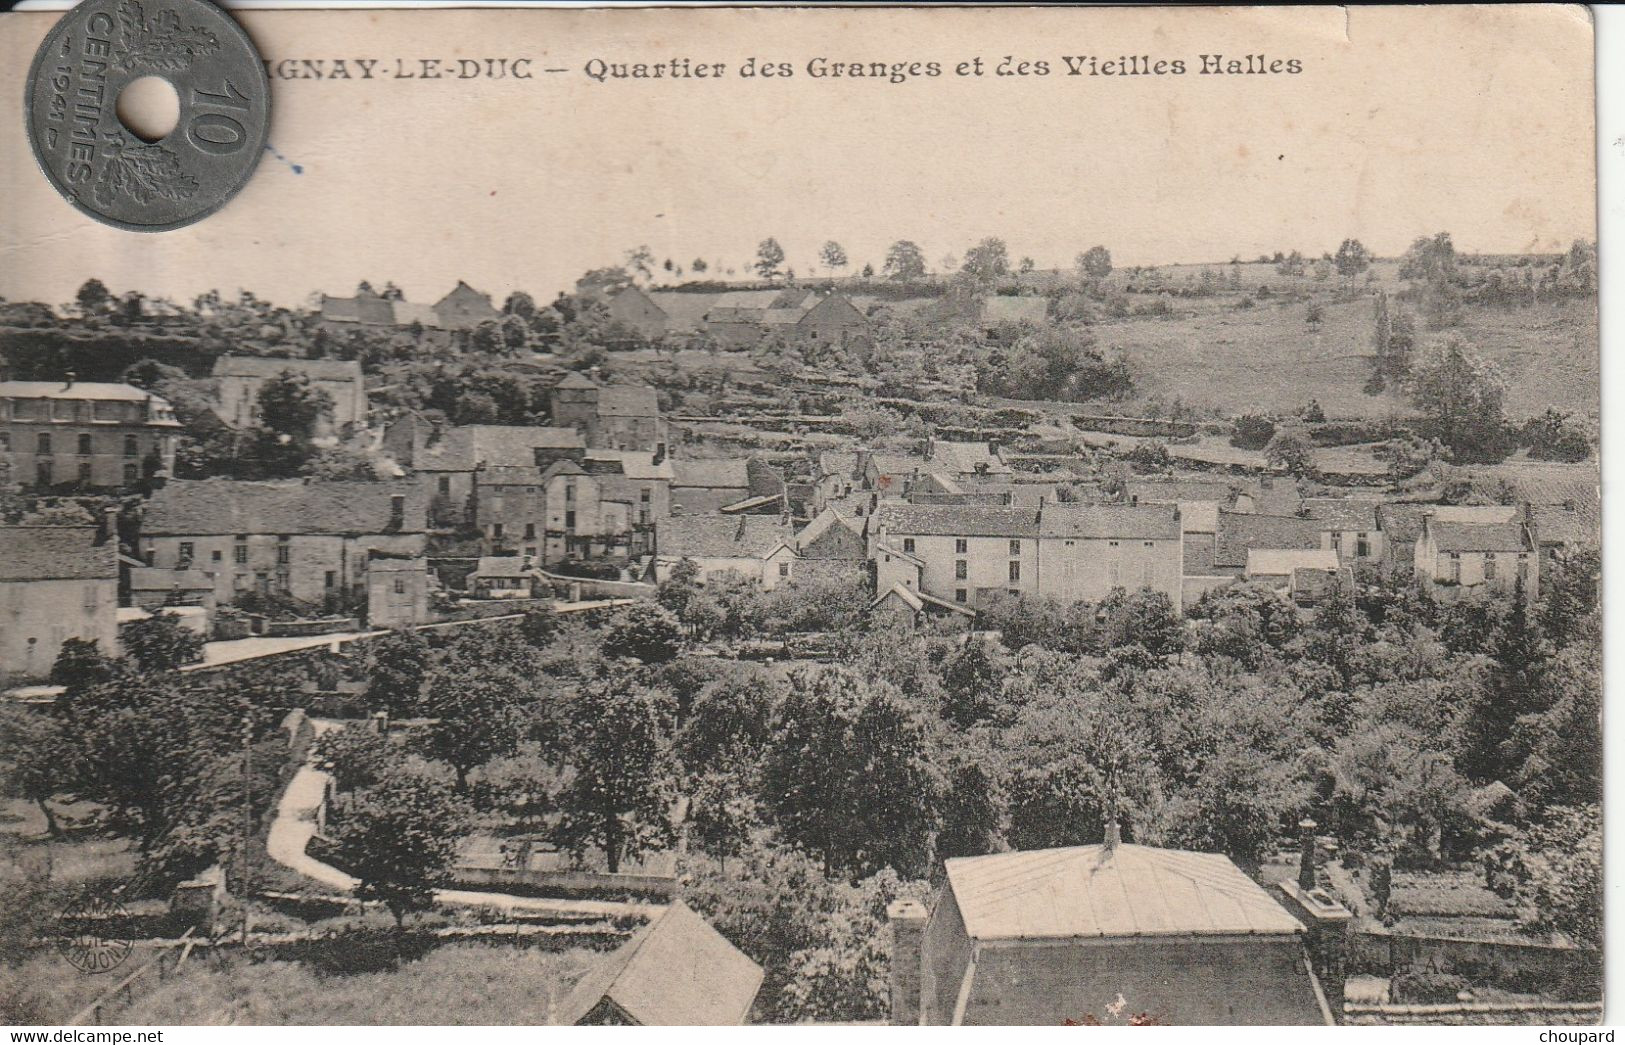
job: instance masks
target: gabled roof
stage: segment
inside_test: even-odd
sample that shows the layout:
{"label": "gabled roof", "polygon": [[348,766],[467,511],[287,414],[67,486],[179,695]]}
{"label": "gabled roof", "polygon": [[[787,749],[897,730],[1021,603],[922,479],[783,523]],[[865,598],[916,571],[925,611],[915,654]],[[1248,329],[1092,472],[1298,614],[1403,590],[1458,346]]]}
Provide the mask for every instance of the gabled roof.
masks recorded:
{"label": "gabled roof", "polygon": [[556,1025],[576,1025],[606,1000],[637,1024],[647,1026],[723,1026],[744,1024],[764,977],[763,970],[682,902],[676,901],[613,954],[588,971],[555,1010],[552,1022]]}
{"label": "gabled roof", "polygon": [[211,374],[216,377],[274,378],[287,371],[302,374],[313,380],[348,381],[363,382],[363,374],[360,362],[328,359],[288,359],[226,355],[216,360]]}
{"label": "gabled roof", "polygon": [[1006,537],[1010,538],[1037,537],[1039,533],[1039,510],[1032,508],[947,505],[903,505],[886,504],[878,509],[878,524],[888,535],[915,536]]}
{"label": "gabled roof", "polygon": [[1347,498],[1305,498],[1301,503],[1305,516],[1321,524],[1321,530],[1354,531],[1372,531],[1378,528],[1377,509],[1378,501]]}
{"label": "gabled roof", "polygon": [[600,387],[597,383],[584,374],[577,371],[572,371],[566,375],[552,387],[556,389],[573,390],[583,390],[596,389]]}
{"label": "gabled roof", "polygon": [[0,381],[0,398],[86,400],[144,402],[155,397],[148,392],[125,383],[46,381],[9,381]]}
{"label": "gabled roof", "polygon": [[435,304],[436,308],[446,305],[456,299],[473,299],[490,305],[490,295],[478,290],[460,279],[455,286]]}
{"label": "gabled roof", "polygon": [[675,331],[692,331],[700,329],[706,314],[716,301],[717,295],[710,293],[689,293],[665,291],[648,293],[649,299],[667,315],[667,329]]}
{"label": "gabled roof", "polygon": [[390,303],[396,325],[410,326],[414,321],[425,327],[434,328],[440,326],[440,320],[433,306],[408,302],[404,300],[395,300]]}
{"label": "gabled roof", "polygon": [[[367,534],[423,532],[426,524],[426,495],[419,485],[382,482],[248,482],[220,479],[202,480],[171,480],[146,503],[141,529],[143,536],[182,536],[232,534]],[[392,528],[392,497],[404,496],[403,525]]]}
{"label": "gabled roof", "polygon": [[672,461],[673,487],[682,488],[749,489],[748,459],[742,458],[725,459],[679,459]]}
{"label": "gabled roof", "polygon": [[1536,540],[1541,544],[1558,543],[1569,545],[1598,544],[1601,540],[1601,533],[1597,526],[1580,512],[1561,505],[1530,505],[1529,510],[1529,524]]}
{"label": "gabled roof", "polygon": [[896,582],[889,588],[871,600],[870,609],[873,609],[889,599],[895,598],[902,602],[916,613],[922,611],[924,603],[917,592],[900,582]]}
{"label": "gabled roof", "polygon": [[445,430],[440,439],[415,452],[413,466],[416,470],[439,471],[471,471],[479,465],[515,467],[534,466],[536,449],[571,450],[582,449],[584,444],[579,433],[574,428],[537,426],[469,425]]}
{"label": "gabled roof", "polygon": [[1478,524],[1436,521],[1431,524],[1432,536],[1439,552],[1517,552],[1528,550],[1525,542],[1523,525],[1516,523]]}
{"label": "gabled roof", "polygon": [[562,475],[569,476],[583,476],[589,474],[582,467],[567,459],[552,462],[541,474],[540,481],[545,482]]}
{"label": "gabled roof", "polygon": [[1219,512],[1215,566],[1244,567],[1247,562],[1247,552],[1252,549],[1308,549],[1321,547],[1321,523],[1297,516],[1278,516],[1223,511]]}
{"label": "gabled roof", "polygon": [[1377,510],[1380,527],[1389,542],[1413,542],[1420,536],[1423,516],[1432,512],[1436,522],[1456,522],[1486,524],[1510,522],[1516,518],[1518,509],[1511,505],[1439,505],[1424,503],[1382,503]]}
{"label": "gabled roof", "polygon": [[1124,483],[1125,495],[1128,499],[1143,502],[1216,502],[1223,504],[1233,501],[1236,491],[1234,486],[1226,481],[1174,478],[1155,479],[1130,479]]}
{"label": "gabled roof", "polygon": [[923,458],[904,454],[877,452],[869,455],[868,463],[879,474],[911,474],[919,471],[925,467],[926,462]]}
{"label": "gabled roof", "polygon": [[600,389],[597,408],[598,416],[658,417],[659,411],[657,394],[653,388],[633,385],[607,385]]}
{"label": "gabled roof", "polygon": [[965,442],[933,441],[930,462],[939,464],[955,473],[986,474],[1009,473],[1010,469],[993,450],[988,442]]}
{"label": "gabled roof", "polygon": [[112,540],[97,545],[98,528],[94,526],[0,526],[0,582],[56,580],[103,580],[118,578],[117,545]]}
{"label": "gabled roof", "polygon": [[1135,506],[1100,504],[1057,504],[1043,506],[1040,517],[1038,536],[1052,538],[1157,540],[1178,540],[1182,537],[1178,505],[1152,504]]}
{"label": "gabled roof", "polygon": [[1223,855],[1120,844],[1111,849],[1096,845],[949,859],[945,863],[946,876],[970,937],[975,941],[1169,936],[1255,935],[1292,936],[1302,932],[1301,924]]}
{"label": "gabled roof", "polygon": [[675,476],[671,458],[666,458],[655,464],[652,454],[646,451],[618,450],[589,448],[584,455],[591,471],[591,464],[600,463],[618,465],[621,474],[631,480],[671,480]]}
{"label": "gabled roof", "polygon": [[827,507],[797,534],[795,540],[798,548],[804,548],[834,527],[843,528],[861,539],[863,534],[861,526],[845,518],[832,508]]}
{"label": "gabled roof", "polygon": [[659,554],[662,558],[761,558],[772,552],[779,544],[793,542],[793,528],[776,515],[697,515],[675,517],[656,521],[656,542]]}

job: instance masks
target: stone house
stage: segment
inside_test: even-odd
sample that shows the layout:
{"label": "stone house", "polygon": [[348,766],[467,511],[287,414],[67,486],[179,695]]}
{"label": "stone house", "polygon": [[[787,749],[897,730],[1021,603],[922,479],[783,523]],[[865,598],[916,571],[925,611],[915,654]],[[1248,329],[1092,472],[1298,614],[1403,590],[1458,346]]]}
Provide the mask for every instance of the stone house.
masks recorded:
{"label": "stone house", "polygon": [[1257,551],[1295,551],[1320,549],[1324,547],[1321,524],[1300,515],[1286,516],[1222,510],[1218,512],[1215,548],[1210,576],[1245,577],[1250,553]]}
{"label": "stone house", "polygon": [[1538,571],[1535,567],[1536,553],[1527,528],[1522,522],[1483,524],[1440,521],[1436,516],[1424,513],[1414,549],[1415,576],[1439,595],[1447,597],[1480,588],[1511,592],[1520,581],[1524,584],[1526,597],[1533,600],[1538,591]]}
{"label": "stone house", "polygon": [[152,476],[172,474],[177,440],[183,429],[166,400],[124,383],[77,382],[71,375],[64,381],[0,381],[0,459],[8,464],[12,482],[44,488],[70,484],[87,489],[127,489]]}
{"label": "stone house", "polygon": [[673,515],[697,515],[717,513],[727,506],[746,500],[752,493],[750,462],[745,458],[713,459],[681,459],[672,460],[671,508]]}
{"label": "stone house", "polygon": [[387,428],[382,446],[398,464],[412,471],[430,502],[432,524],[450,529],[475,517],[476,473],[483,468],[545,467],[557,460],[584,461],[586,449],[580,434],[570,428],[539,426],[479,425],[447,427],[412,413]]}
{"label": "stone house", "polygon": [[421,557],[399,557],[374,555],[368,562],[366,573],[367,599],[367,625],[373,628],[395,628],[412,626],[430,621],[428,597],[430,585],[426,559]]}
{"label": "stone house", "polygon": [[535,565],[531,557],[522,555],[480,556],[475,569],[467,580],[474,597],[488,599],[527,599],[532,596],[535,577],[533,571]]}
{"label": "stone house", "polygon": [[576,428],[590,448],[643,451],[664,457],[668,443],[667,425],[660,413],[656,391],[646,386],[615,384],[602,386],[584,374],[572,372],[555,385],[551,393],[552,420],[555,425]]}
{"label": "stone house", "polygon": [[430,307],[440,327],[450,330],[469,330],[484,322],[500,319],[502,314],[492,303],[489,295],[473,288],[460,279],[454,288]]}
{"label": "stone house", "polygon": [[372,552],[401,556],[422,556],[426,545],[427,497],[413,484],[373,482],[243,482],[215,479],[169,482],[146,503],[140,527],[140,552],[149,566],[165,570],[199,570],[211,576],[217,605],[233,604],[249,592],[292,599],[316,611],[352,599],[366,599],[366,573]]}
{"label": "stone house", "polygon": [[629,286],[610,298],[607,304],[608,313],[611,320],[636,332],[646,339],[656,339],[666,332],[668,320],[667,313],[638,286]]}
{"label": "stone house", "polygon": [[780,516],[735,515],[677,515],[657,525],[657,550],[651,568],[653,581],[663,583],[682,559],[692,559],[699,568],[701,581],[718,580],[732,574],[755,582],[769,590],[793,578],[798,556],[794,548],[794,528]]}
{"label": "stone house", "polygon": [[217,358],[212,372],[218,386],[217,397],[222,419],[232,427],[243,428],[259,424],[259,393],[265,385],[286,373],[304,376],[311,387],[327,394],[333,403],[316,421],[317,436],[331,436],[366,425],[368,404],[360,362],[331,359],[280,359],[260,357],[237,357],[228,355]]}
{"label": "stone house", "polygon": [[1377,506],[1378,523],[1383,535],[1383,571],[1389,574],[1399,571],[1409,572],[1414,568],[1415,543],[1421,532],[1423,516],[1431,512],[1436,521],[1488,525],[1514,523],[1520,514],[1516,505],[1450,505],[1404,502],[1385,502]]}
{"label": "stone house", "polygon": [[796,535],[795,542],[798,553],[804,559],[820,559],[862,561],[867,560],[867,541],[862,523],[847,518],[832,508],[827,508]]}
{"label": "stone house", "polygon": [[1385,542],[1377,511],[1380,502],[1370,499],[1338,498],[1307,498],[1302,501],[1301,515],[1320,524],[1322,547],[1336,552],[1340,561],[1347,566],[1378,566],[1385,558]]}
{"label": "stone house", "polygon": [[119,649],[117,627],[119,571],[117,541],[95,526],[0,526],[0,648],[0,678],[7,682],[42,679],[48,675],[65,641],[72,639],[95,641],[103,654],[116,655]]}
{"label": "stone house", "polygon": [[799,342],[846,345],[869,334],[871,327],[868,317],[843,294],[836,292],[823,297],[800,314],[793,327],[793,335]]}
{"label": "stone house", "polygon": [[888,910],[892,935],[891,1024],[953,1027],[963,1025],[1048,1026],[1130,1023],[1169,1025],[1331,1025],[1334,1019],[1306,955],[1304,925],[1223,855],[1122,844],[1112,823],[1103,844],[957,858],[945,861],[945,881],[930,910],[912,900],[895,901]]}

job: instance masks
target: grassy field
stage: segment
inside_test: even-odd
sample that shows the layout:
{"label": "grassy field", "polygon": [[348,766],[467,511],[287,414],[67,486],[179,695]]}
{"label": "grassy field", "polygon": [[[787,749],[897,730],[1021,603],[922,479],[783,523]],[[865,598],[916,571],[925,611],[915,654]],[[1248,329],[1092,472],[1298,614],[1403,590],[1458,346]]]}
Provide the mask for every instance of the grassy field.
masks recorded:
{"label": "grassy field", "polygon": [[456,944],[444,946],[391,972],[324,976],[293,962],[203,961],[190,965],[110,1018],[121,1024],[150,1025],[544,1025],[555,1002],[564,996],[586,968],[604,956],[598,952],[572,950],[557,952],[521,947]]}

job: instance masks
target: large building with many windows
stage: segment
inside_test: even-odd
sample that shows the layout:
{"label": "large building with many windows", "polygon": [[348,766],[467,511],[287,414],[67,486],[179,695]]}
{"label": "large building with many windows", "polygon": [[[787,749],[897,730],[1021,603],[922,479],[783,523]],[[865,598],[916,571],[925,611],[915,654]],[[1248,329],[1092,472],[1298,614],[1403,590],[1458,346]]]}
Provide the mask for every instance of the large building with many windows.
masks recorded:
{"label": "large building with many windows", "polygon": [[172,472],[176,445],[182,427],[167,401],[126,383],[76,382],[71,375],[64,381],[0,381],[0,458],[9,466],[11,482],[41,488],[117,489],[130,487],[160,472]]}

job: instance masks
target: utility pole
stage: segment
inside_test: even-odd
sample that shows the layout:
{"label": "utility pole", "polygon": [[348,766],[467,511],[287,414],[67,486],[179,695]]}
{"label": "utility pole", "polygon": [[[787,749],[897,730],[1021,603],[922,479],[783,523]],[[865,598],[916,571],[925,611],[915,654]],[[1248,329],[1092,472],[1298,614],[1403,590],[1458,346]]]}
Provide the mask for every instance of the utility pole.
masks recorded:
{"label": "utility pole", "polygon": [[241,942],[246,955],[250,923],[250,909],[252,889],[251,848],[252,822],[252,779],[251,748],[253,736],[252,715],[245,715],[243,725],[243,811],[242,864],[243,918],[241,932]]}

